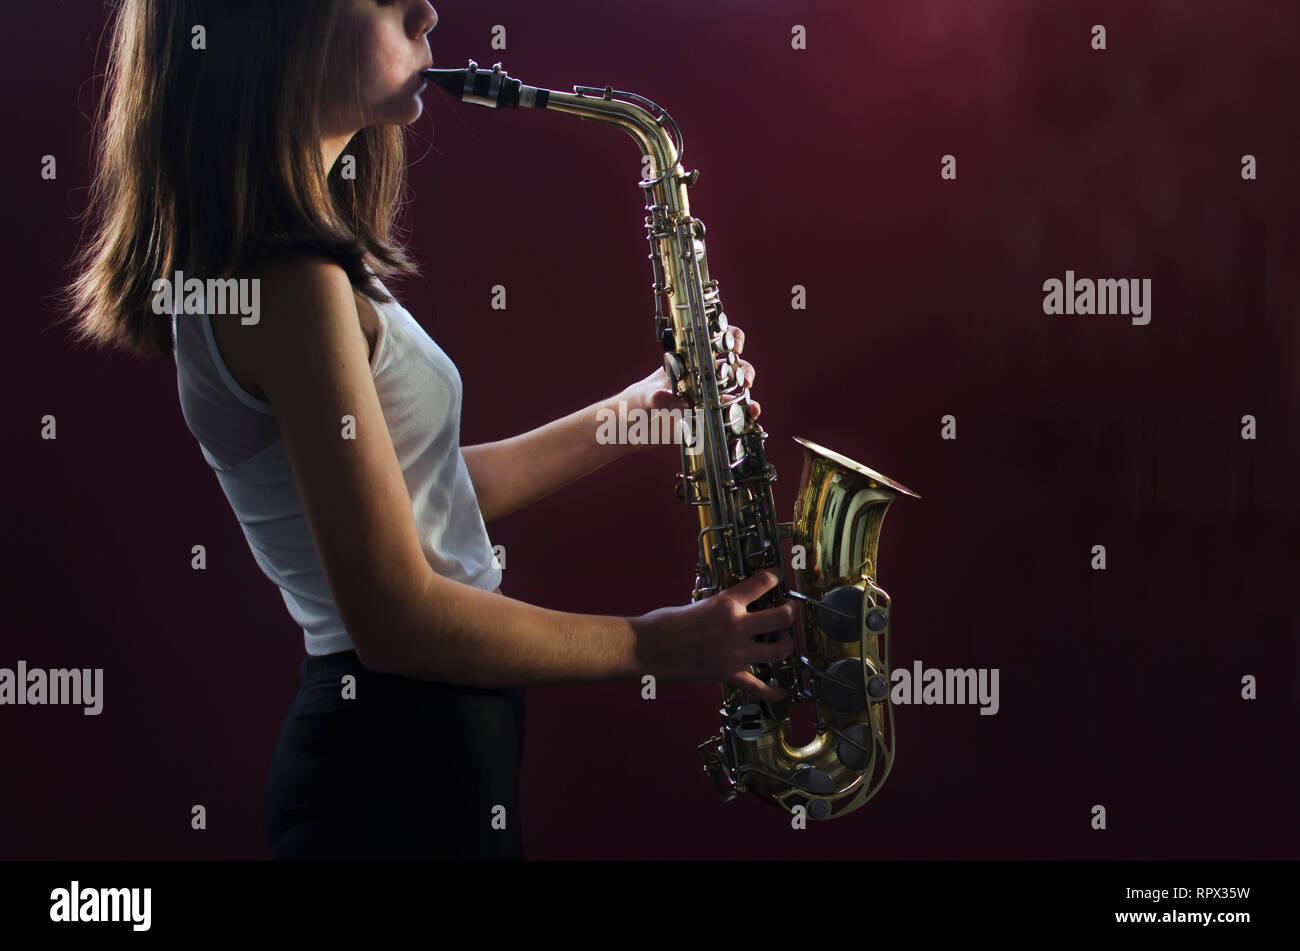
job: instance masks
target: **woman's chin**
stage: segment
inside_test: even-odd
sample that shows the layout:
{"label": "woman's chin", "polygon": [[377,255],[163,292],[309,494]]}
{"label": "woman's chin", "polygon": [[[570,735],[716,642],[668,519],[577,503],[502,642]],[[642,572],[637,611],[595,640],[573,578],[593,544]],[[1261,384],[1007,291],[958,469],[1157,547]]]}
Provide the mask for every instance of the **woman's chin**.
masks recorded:
{"label": "woman's chin", "polygon": [[423,102],[420,96],[418,92],[411,97],[405,110],[406,116],[403,121],[403,124],[409,124],[419,119],[423,113]]}
{"label": "woman's chin", "polygon": [[391,98],[377,107],[374,114],[382,117],[377,120],[375,124],[397,124],[406,125],[414,122],[422,116],[424,107],[418,93],[412,94],[408,94]]}

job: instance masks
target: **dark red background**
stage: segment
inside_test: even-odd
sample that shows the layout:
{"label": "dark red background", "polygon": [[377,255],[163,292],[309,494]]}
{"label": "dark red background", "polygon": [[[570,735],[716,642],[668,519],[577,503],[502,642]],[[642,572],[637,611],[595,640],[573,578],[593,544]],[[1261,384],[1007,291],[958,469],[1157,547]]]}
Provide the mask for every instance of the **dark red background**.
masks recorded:
{"label": "dark red background", "polygon": [[[694,747],[716,729],[717,686],[661,683],[654,703],[632,681],[532,688],[522,804],[530,858],[1294,858],[1297,853],[1297,411],[1297,80],[1300,9],[1290,2],[887,2],[442,3],[430,45],[440,66],[502,61],[513,76],[552,89],[611,84],[663,104],[686,136],[685,166],[702,170],[691,207],[709,228],[709,262],[732,320],[746,330],[782,518],[788,519],[802,459],[795,434],[826,444],[909,485],[924,498],[895,503],[883,527],[880,582],[894,595],[893,664],[1000,668],[1001,712],[981,717],[976,706],[898,706],[898,760],[881,794],[850,818],[792,832],[782,814],[748,799],[722,805],[701,772]],[[105,667],[105,713],[95,718],[68,707],[0,707],[0,858],[262,858],[261,788],[303,653],[301,633],[262,574],[179,412],[173,365],[75,350],[48,325],[84,208],[100,2],[8,8],[3,57],[10,348],[5,387],[4,665]],[[411,243],[428,276],[394,289],[461,369],[465,445],[514,435],[615,392],[656,367],[637,147],[621,132],[564,116],[460,107],[432,88],[411,139]],[[627,615],[690,600],[695,520],[673,494],[674,449],[618,462],[488,529],[507,549],[506,594],[560,610]],[[1152,279],[1152,320],[1044,316],[1042,281],[1076,275]],[[509,310],[490,310],[490,286],[507,285]],[[57,416],[58,441],[39,440],[40,416]],[[192,804],[208,807],[207,832],[189,830]],[[190,546],[207,545],[208,570],[190,570]],[[807,286],[808,310],[789,309],[791,285]],[[940,180],[940,156],[957,156],[958,180]],[[39,179],[44,154],[58,156],[58,181]],[[1108,27],[1108,50],[1090,49],[1092,24]],[[794,23],[807,26],[809,50],[789,48]],[[1244,153],[1258,157],[1259,180],[1240,179]],[[1259,700],[1239,699],[1245,674],[1258,677]],[[1106,545],[1109,569],[1089,568],[1092,545]],[[1090,829],[1092,805],[1107,806],[1108,829]],[[508,49],[490,48],[492,25],[506,25]],[[1258,419],[1258,439],[1240,439],[1242,415]],[[957,417],[958,440],[939,438],[946,414]]]}

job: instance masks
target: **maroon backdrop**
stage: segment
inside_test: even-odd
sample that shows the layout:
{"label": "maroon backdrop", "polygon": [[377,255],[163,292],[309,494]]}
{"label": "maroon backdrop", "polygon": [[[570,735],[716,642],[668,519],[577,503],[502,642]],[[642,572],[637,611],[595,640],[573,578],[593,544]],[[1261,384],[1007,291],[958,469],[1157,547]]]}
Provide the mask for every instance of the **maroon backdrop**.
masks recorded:
{"label": "maroon backdrop", "polygon": [[[716,728],[717,686],[664,683],[648,703],[634,681],[531,688],[522,804],[530,858],[1294,858],[1298,630],[1292,592],[1297,566],[1297,132],[1294,55],[1300,9],[1290,2],[892,2],[534,3],[441,3],[431,45],[439,66],[501,62],[535,86],[610,85],[649,97],[671,111],[686,137],[685,166],[702,171],[691,197],[730,318],[746,330],[782,518],[789,518],[805,436],[874,467],[921,493],[891,507],[882,536],[880,581],[894,597],[893,664],[999,669],[1001,707],[898,705],[896,766],[881,793],[851,818],[792,832],[783,814],[747,799],[721,805],[694,751]],[[301,633],[262,574],[178,410],[173,365],[73,349],[50,321],[84,206],[102,4],[88,0],[5,11],[7,281],[15,330],[6,387],[3,666],[104,667],[104,713],[93,718],[72,707],[0,707],[0,858],[260,858],[262,785],[303,652]],[[461,369],[465,445],[514,435],[614,392],[657,366],[637,148],[622,132],[560,115],[460,107],[431,87],[411,136],[411,243],[427,274],[394,290]],[[506,594],[560,610],[627,615],[690,600],[695,518],[674,496],[675,449],[616,463],[488,529],[507,550]],[[1078,275],[1152,280],[1152,321],[1043,315],[1043,281]],[[190,570],[191,545],[207,546],[208,570]],[[194,803],[208,807],[208,830],[189,829]],[[507,286],[508,310],[490,309],[491,285]],[[57,416],[58,440],[38,438],[43,415]],[[39,178],[44,154],[58,157],[57,181]],[[1107,50],[1091,49],[1091,25],[1107,26]],[[789,307],[794,284],[807,287],[807,311]],[[1257,156],[1258,180],[1241,179],[1244,154]],[[957,180],[939,177],[944,154],[957,157]],[[1243,676],[1258,678],[1258,700],[1241,699]],[[793,25],[807,27],[808,49],[791,49]],[[1107,807],[1106,831],[1089,826],[1095,804]],[[1107,547],[1107,570],[1089,567],[1096,544]],[[1257,419],[1258,439],[1241,439],[1243,415]],[[507,50],[491,48],[493,25],[506,26]]]}

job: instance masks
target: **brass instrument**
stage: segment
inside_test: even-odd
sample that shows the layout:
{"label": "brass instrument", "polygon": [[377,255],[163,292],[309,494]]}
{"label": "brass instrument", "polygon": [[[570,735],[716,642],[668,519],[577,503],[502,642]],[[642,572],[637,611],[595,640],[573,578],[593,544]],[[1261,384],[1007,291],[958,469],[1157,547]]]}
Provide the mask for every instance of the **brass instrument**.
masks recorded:
{"label": "brass instrument", "polygon": [[[687,188],[697,182],[698,170],[687,173],[680,164],[683,142],[675,122],[660,106],[634,93],[582,86],[569,93],[529,86],[507,76],[498,62],[489,73],[470,60],[466,69],[430,69],[421,73],[459,100],[495,108],[527,107],[566,113],[622,129],[636,141],[652,170],[639,184],[645,193],[655,309],[654,329],[674,391],[690,405],[699,427],[691,453],[683,442],[677,494],[699,514],[698,559],[693,601],[706,597],[770,567],[782,580],[750,608],[757,611],[789,597],[800,599],[805,651],[776,664],[749,665],[757,679],[786,690],[783,700],[756,702],[740,688],[722,684],[721,732],[698,747],[705,769],[725,802],[743,791],[792,813],[799,805],[814,819],[838,818],[859,807],[879,790],[893,765],[894,735],[888,646],[892,600],[877,582],[877,548],[881,522],[891,502],[899,495],[920,497],[902,485],[835,452],[796,436],[805,452],[793,523],[778,523],[771,488],[777,473],[764,457],[765,432],[751,417],[747,387],[719,295],[719,283],[708,276],[703,223],[690,215]],[[790,710],[795,703],[812,703],[816,735],[807,745],[790,746]],[[797,590],[789,589],[780,540],[790,536]],[[854,800],[834,813],[831,806],[850,797]]]}

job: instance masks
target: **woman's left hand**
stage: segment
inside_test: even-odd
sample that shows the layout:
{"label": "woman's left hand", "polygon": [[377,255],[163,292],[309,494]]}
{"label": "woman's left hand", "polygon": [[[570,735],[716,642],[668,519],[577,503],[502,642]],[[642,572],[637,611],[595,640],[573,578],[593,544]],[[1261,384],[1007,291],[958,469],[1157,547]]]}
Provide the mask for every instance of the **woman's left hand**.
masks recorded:
{"label": "woman's left hand", "polygon": [[[662,366],[648,376],[628,387],[616,399],[626,400],[628,410],[636,409],[647,412],[655,410],[685,410],[689,407],[686,402],[672,393],[667,373]],[[755,377],[755,370],[749,362],[741,360],[737,362],[744,374],[746,383],[751,385]],[[743,348],[744,334],[739,327],[731,326],[735,339],[735,350],[738,355]],[[761,411],[760,403],[750,398],[751,416],[756,419]]]}

